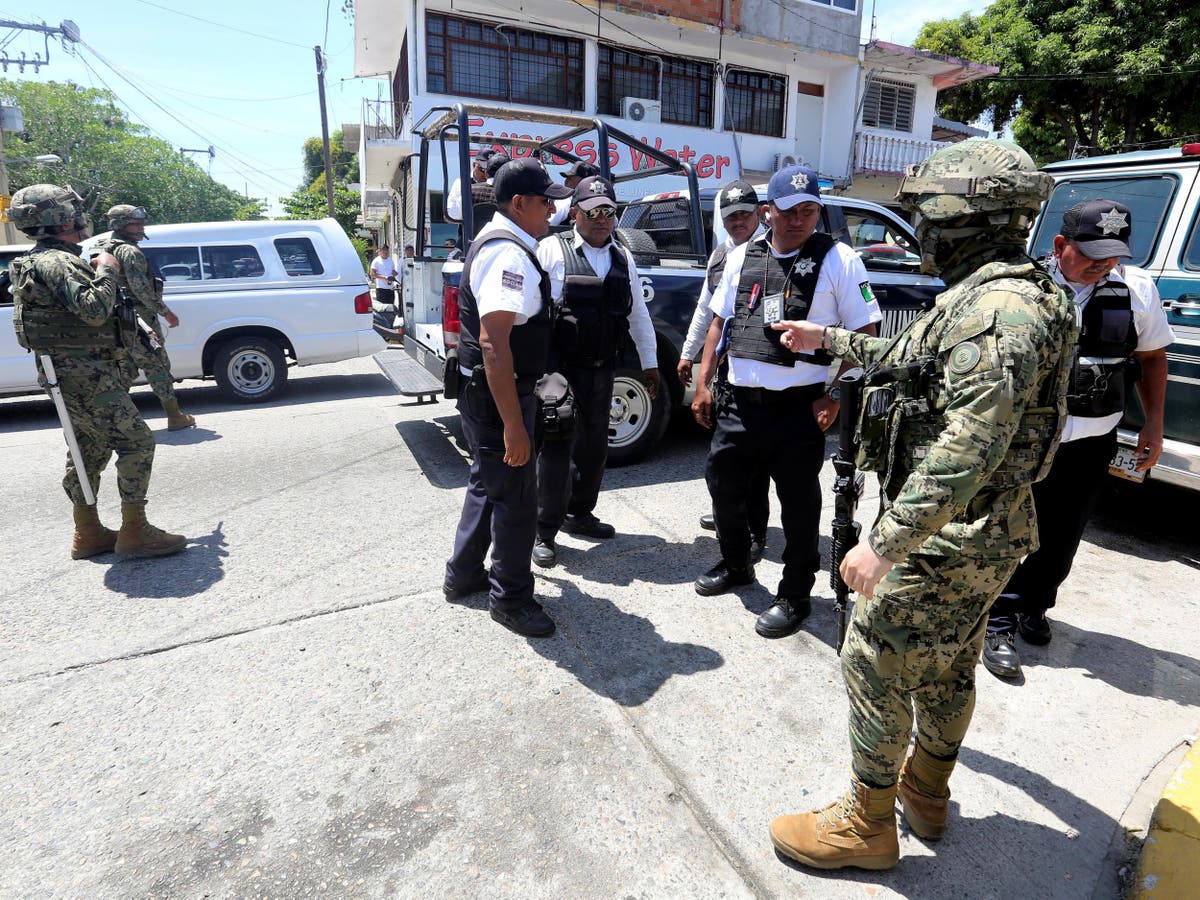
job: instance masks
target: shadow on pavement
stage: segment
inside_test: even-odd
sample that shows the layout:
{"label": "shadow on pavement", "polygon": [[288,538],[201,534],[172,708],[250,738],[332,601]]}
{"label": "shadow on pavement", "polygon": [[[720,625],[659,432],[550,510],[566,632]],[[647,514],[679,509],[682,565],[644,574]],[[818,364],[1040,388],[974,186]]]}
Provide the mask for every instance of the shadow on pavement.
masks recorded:
{"label": "shadow on pavement", "polygon": [[1109,550],[1133,557],[1158,561],[1178,561],[1200,570],[1200,534],[1194,526],[1198,493],[1175,486],[1151,481],[1141,485],[1126,485],[1115,482],[1107,486],[1100,498],[1083,539]]}
{"label": "shadow on pavement", "polygon": [[154,436],[157,444],[178,446],[204,443],[222,439],[223,435],[217,431],[197,425],[197,426],[173,432],[163,429],[154,432]]}
{"label": "shadow on pavement", "polygon": [[132,598],[160,599],[194,596],[202,593],[224,578],[223,559],[229,555],[222,529],[223,523],[219,523],[210,534],[189,539],[188,545],[183,551],[166,557],[148,558],[118,559],[105,574],[104,583],[109,589]]}
{"label": "shadow on pavement", "polygon": [[429,483],[435,487],[448,490],[457,490],[466,487],[469,473],[469,461],[463,457],[467,452],[466,443],[462,433],[459,417],[455,415],[429,420],[407,420],[396,423],[395,428]]}

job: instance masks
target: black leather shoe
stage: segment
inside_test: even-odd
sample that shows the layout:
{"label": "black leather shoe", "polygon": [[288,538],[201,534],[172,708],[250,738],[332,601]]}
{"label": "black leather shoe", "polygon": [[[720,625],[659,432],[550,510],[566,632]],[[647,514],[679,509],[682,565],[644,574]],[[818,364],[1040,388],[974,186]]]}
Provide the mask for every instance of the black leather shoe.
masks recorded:
{"label": "black leather shoe", "polygon": [[575,515],[569,513],[565,518],[561,529],[569,533],[599,539],[608,539],[614,537],[616,531],[612,525],[599,521],[592,513]]}
{"label": "black leather shoe", "polygon": [[532,561],[539,566],[545,568],[549,568],[555,566],[556,562],[556,547],[553,539],[548,539],[536,538],[532,553]]}
{"label": "black leather shoe", "polygon": [[752,563],[743,569],[730,568],[722,559],[718,564],[699,577],[694,584],[696,592],[702,596],[712,596],[720,594],[735,586],[753,583],[755,576],[754,568]]}
{"label": "black leather shoe", "polygon": [[443,585],[443,592],[448,602],[454,602],[467,595],[490,591],[490,581],[486,572],[480,578],[460,587],[454,585],[449,578],[445,579]]}
{"label": "black leather shoe", "polygon": [[716,531],[715,518],[710,512],[710,514],[701,515],[699,522],[701,528],[705,530]]}
{"label": "black leather shoe", "polygon": [[489,611],[492,619],[514,632],[523,636],[532,637],[543,637],[552,634],[555,630],[555,625],[553,621],[536,602],[532,602],[512,611],[503,611],[491,606]]}
{"label": "black leather shoe", "polygon": [[1052,630],[1044,611],[1029,614],[1019,614],[1017,618],[1017,627],[1022,638],[1030,644],[1041,646],[1049,644],[1052,639]]}
{"label": "black leather shoe", "polygon": [[999,629],[991,626],[997,620],[993,618],[986,633],[982,659],[985,668],[995,676],[1006,679],[1015,679],[1021,676],[1020,658],[1014,646],[1015,629],[1006,618]]}
{"label": "black leather shoe", "polygon": [[766,548],[766,535],[752,536],[750,552],[750,559],[752,563],[757,563],[761,561]]}
{"label": "black leather shoe", "polygon": [[803,621],[811,612],[811,601],[809,597],[797,598],[776,597],[774,604],[761,614],[756,621],[755,629],[758,634],[767,638],[781,638],[795,633],[800,627]]}

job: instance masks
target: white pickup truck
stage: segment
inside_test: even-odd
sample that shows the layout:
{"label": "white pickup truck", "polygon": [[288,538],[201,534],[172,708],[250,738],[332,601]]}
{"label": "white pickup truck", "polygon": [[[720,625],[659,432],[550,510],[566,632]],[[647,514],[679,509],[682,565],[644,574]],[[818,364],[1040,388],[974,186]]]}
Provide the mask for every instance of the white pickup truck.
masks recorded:
{"label": "white pickup truck", "polygon": [[[237,402],[261,402],[274,398],[285,387],[289,365],[312,365],[372,355],[386,346],[373,329],[371,298],[362,261],[340,226],[330,218],[316,221],[260,221],[151,225],[140,247],[164,279],[164,301],[181,318],[179,327],[167,330],[167,348],[175,378],[214,378],[224,397]],[[33,356],[17,344],[12,324],[13,298],[0,292],[0,394],[38,392]],[[31,246],[0,248],[1,268]],[[84,242],[83,256],[104,234]]]}

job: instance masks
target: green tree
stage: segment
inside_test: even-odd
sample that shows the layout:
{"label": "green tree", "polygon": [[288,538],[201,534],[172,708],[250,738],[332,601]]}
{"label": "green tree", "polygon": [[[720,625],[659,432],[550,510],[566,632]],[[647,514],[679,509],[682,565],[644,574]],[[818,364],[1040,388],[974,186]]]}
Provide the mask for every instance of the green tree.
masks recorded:
{"label": "green tree", "polygon": [[[330,138],[331,168],[335,184],[339,182],[346,183],[357,181],[358,177],[357,154],[344,148],[342,131],[334,131]],[[320,137],[310,137],[303,144],[303,154],[304,176],[306,183],[310,185],[324,175],[324,165],[323,144]]]}
{"label": "green tree", "polygon": [[[290,195],[279,198],[284,210],[283,219],[320,219],[328,216],[327,202],[322,179],[319,192],[306,188],[299,188]],[[356,220],[360,213],[360,197],[358,193],[347,190],[343,185],[335,186],[334,193],[335,219],[350,237],[354,237]]]}
{"label": "green tree", "polygon": [[42,182],[71,184],[84,198],[98,230],[104,230],[103,215],[113,204],[130,203],[147,207],[152,222],[164,223],[229,220],[247,202],[239,193],[215,180],[164,141],[148,136],[145,129],[129,121],[110,92],[68,83],[0,80],[0,95],[22,108],[26,132],[6,137],[5,155],[15,158],[51,153],[61,156],[63,163],[47,166],[20,164],[10,167],[10,190],[15,191],[27,185]]}
{"label": "green tree", "polygon": [[1183,0],[997,0],[982,13],[926,23],[913,44],[920,49],[1000,66],[999,77],[969,83],[939,94],[939,113],[962,122],[986,116],[997,131],[1011,123],[1016,138],[1041,162],[1068,156],[1117,151],[1155,142],[1166,145],[1200,129],[1200,110],[1192,99],[1200,61],[1200,20],[1194,3]]}

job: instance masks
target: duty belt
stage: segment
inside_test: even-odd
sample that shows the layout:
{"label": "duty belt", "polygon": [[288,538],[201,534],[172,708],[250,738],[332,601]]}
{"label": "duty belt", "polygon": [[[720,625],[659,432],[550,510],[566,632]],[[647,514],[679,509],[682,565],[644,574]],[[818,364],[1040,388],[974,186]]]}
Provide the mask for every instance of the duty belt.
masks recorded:
{"label": "duty belt", "polygon": [[796,402],[803,400],[814,400],[826,393],[824,383],[815,383],[807,385],[795,386],[780,390],[774,390],[761,387],[753,387],[731,386],[734,396],[739,402],[754,405],[766,405]]}

